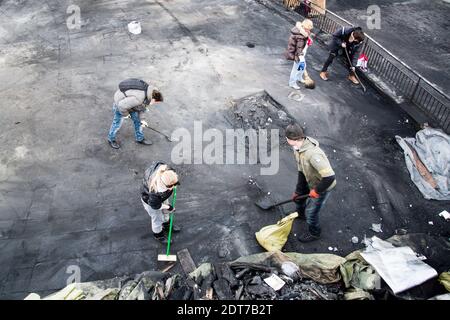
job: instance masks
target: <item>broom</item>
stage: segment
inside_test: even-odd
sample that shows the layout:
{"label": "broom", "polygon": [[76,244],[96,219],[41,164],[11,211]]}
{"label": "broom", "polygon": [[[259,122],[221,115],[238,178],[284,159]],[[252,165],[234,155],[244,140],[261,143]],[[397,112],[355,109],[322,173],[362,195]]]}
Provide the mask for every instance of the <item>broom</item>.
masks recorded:
{"label": "broom", "polygon": [[[173,213],[171,213],[170,216],[170,223],[168,241],[166,254],[162,254],[158,255],[158,261],[172,261],[176,262],[178,256],[174,255],[169,255],[170,251],[171,240],[173,221]],[[175,187],[173,196],[172,201],[172,207],[175,208],[176,199],[177,187]]]}
{"label": "broom", "polygon": [[[364,92],[366,92],[366,88],[362,82],[361,81],[356,72],[356,69],[353,73],[357,79],[362,88]],[[353,67],[353,65],[348,53],[347,49],[345,46],[344,50],[346,54],[348,62],[349,62],[350,67],[354,68]]]}

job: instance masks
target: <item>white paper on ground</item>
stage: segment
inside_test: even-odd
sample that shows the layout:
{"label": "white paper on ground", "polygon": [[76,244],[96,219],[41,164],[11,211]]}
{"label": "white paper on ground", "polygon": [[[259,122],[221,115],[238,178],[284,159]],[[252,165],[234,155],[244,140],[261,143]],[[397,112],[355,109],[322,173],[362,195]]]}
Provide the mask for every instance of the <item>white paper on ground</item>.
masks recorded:
{"label": "white paper on ground", "polygon": [[450,220],[450,213],[447,211],[445,210],[443,211],[438,215],[444,218],[446,220]]}
{"label": "white paper on ground", "polygon": [[142,31],[140,22],[137,21],[133,21],[128,24],[128,28],[129,32],[136,35],[141,33],[141,31]]}
{"label": "white paper on ground", "polygon": [[400,247],[396,248],[390,248],[361,253],[361,255],[377,272],[389,286],[393,291],[396,294],[419,285],[432,278],[438,275],[434,269],[419,259],[410,247]]}
{"label": "white paper on ground", "polygon": [[273,274],[269,277],[264,279],[265,282],[276,291],[280,290],[285,284],[285,282],[275,274]]}

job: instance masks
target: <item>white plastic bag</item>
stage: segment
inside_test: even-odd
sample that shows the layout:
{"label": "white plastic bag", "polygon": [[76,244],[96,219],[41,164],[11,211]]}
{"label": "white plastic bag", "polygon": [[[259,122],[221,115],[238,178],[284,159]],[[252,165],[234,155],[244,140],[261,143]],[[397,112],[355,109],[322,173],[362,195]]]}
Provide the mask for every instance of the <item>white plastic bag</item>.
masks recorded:
{"label": "white plastic bag", "polygon": [[142,31],[140,22],[137,21],[133,21],[128,24],[128,28],[129,32],[136,35],[141,33],[141,31]]}

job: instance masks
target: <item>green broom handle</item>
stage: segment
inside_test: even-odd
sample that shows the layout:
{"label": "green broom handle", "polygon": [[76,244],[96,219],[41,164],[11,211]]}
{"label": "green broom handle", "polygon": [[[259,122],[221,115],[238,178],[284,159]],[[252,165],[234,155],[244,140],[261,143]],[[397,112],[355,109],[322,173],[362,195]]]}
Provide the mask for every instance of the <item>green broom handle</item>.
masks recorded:
{"label": "green broom handle", "polygon": [[[170,250],[171,239],[173,222],[173,213],[171,213],[170,216],[170,224],[168,240],[167,250],[166,255],[169,256]],[[174,192],[172,200],[172,207],[175,208],[176,198],[177,191],[177,187],[174,187]]]}

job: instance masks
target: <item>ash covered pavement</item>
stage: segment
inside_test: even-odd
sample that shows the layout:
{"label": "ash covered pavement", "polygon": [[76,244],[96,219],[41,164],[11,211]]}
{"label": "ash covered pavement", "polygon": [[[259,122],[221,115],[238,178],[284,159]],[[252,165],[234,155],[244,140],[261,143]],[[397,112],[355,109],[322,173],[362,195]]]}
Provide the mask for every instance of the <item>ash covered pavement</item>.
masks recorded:
{"label": "ash covered pavement", "polygon": [[[275,121],[270,126],[282,126],[285,116],[305,127],[306,134],[317,139],[328,156],[336,174],[337,186],[321,213],[322,239],[303,245],[292,236],[305,231],[305,223],[297,220],[285,249],[292,252],[312,253],[328,252],[329,247],[338,248],[337,254],[343,256],[364,246],[352,243],[352,237],[378,236],[384,239],[398,232],[424,233],[449,239],[448,223],[437,214],[450,206],[448,202],[426,201],[410,180],[401,151],[393,136],[415,136],[413,121],[397,107],[371,89],[365,93],[345,79],[345,68],[336,61],[332,66],[332,81],[321,82],[318,74],[328,52],[322,47],[314,44],[308,54],[308,72],[318,85],[315,90],[299,90],[296,99],[287,84],[292,64],[283,57],[291,24],[281,16],[255,1],[187,1],[80,1],[82,28],[71,30],[66,27],[68,1],[47,1],[43,3],[4,0],[1,5],[2,56],[0,74],[3,101],[0,122],[2,129],[0,155],[0,298],[22,299],[30,292],[47,294],[65,286],[73,265],[80,268],[83,282],[160,269],[155,257],[166,249],[152,237],[149,218],[140,201],[140,185],[145,168],[154,160],[170,161],[173,144],[153,131],[144,131],[154,144],[148,147],[135,144],[131,121],[127,119],[118,135],[122,148],[113,151],[106,139],[112,116],[112,98],[120,80],[131,77],[150,79],[164,94],[166,100],[143,117],[152,126],[168,134],[180,127],[194,133],[194,123],[201,120],[202,130],[213,129],[224,131],[248,123],[230,110],[243,99],[265,91],[284,112],[260,113],[258,119],[269,117]],[[262,165],[231,165],[187,164],[175,166],[182,177],[177,199],[176,222],[185,229],[174,238],[173,252],[187,247],[196,263],[228,261],[262,251],[253,234],[264,226],[276,223],[282,211],[261,211],[253,203],[261,194],[248,179],[256,179],[261,189],[278,199],[289,198],[295,188],[297,169],[291,149],[280,139],[279,170],[276,175],[261,175]],[[126,26],[132,19],[141,22],[142,34],[131,35]],[[382,223],[382,234],[370,230],[373,223]],[[284,213],[294,212],[295,206],[284,205]]]}

